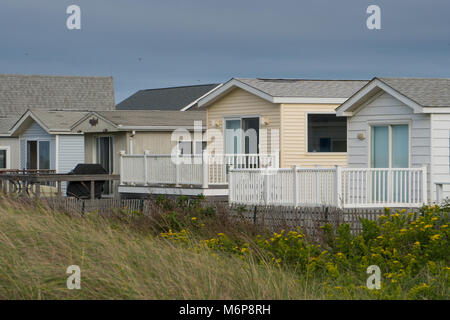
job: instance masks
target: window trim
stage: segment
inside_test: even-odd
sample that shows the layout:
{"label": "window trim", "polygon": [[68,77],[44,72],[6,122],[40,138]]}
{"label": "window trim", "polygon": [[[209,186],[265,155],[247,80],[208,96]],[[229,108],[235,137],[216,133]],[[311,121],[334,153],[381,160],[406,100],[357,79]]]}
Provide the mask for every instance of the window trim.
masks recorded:
{"label": "window trim", "polygon": [[5,150],[6,152],[6,168],[0,168],[0,170],[7,170],[11,169],[11,165],[10,158],[11,157],[10,150],[10,146],[1,146],[0,144],[0,150]]}
{"label": "window trim", "polygon": [[336,112],[325,111],[321,112],[322,111],[319,111],[315,112],[305,112],[305,154],[308,155],[320,156],[333,155],[347,155],[348,151],[348,118],[347,120],[346,131],[346,149],[347,151],[343,152],[310,152],[309,149],[309,144],[308,140],[309,138],[308,125],[309,115],[324,114],[333,114],[337,116]]}

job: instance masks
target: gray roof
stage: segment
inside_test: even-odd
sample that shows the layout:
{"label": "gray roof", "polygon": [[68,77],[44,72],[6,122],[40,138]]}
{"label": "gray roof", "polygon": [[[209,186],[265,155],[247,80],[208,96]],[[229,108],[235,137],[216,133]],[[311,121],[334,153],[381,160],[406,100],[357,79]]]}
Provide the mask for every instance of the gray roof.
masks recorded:
{"label": "gray roof", "polygon": [[147,127],[151,126],[160,127],[184,127],[193,126],[195,121],[202,121],[204,126],[206,119],[206,112],[200,111],[191,112],[173,111],[162,111],[152,110],[140,111],[132,110],[130,111],[100,111],[96,113],[118,126],[137,127]]}
{"label": "gray roof", "polygon": [[76,122],[80,120],[90,112],[84,111],[62,111],[40,110],[31,110],[32,114],[36,116],[50,131],[67,130],[71,128]]}
{"label": "gray roof", "polygon": [[422,78],[377,78],[395,90],[424,107],[450,107],[450,79]]}
{"label": "gray roof", "polygon": [[255,79],[237,78],[237,80],[274,97],[297,97],[320,98],[348,98],[369,82],[365,80],[317,80],[295,79]]}
{"label": "gray roof", "polygon": [[[114,109],[114,89],[112,77],[53,76],[41,75],[18,75],[0,74],[0,120],[0,125],[0,134],[5,134],[8,130],[19,118],[23,114],[29,109],[64,110],[110,110]],[[8,123],[8,126],[4,126],[3,123]]]}
{"label": "gray roof", "polygon": [[115,110],[180,110],[193,102],[219,85],[217,84],[207,84],[203,85],[197,85],[165,88],[141,90],[137,92],[117,105]]}

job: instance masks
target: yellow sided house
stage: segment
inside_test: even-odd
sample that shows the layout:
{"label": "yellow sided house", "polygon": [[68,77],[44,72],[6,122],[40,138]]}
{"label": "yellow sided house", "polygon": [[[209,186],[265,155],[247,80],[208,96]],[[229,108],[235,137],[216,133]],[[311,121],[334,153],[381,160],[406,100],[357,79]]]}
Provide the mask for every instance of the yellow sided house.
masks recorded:
{"label": "yellow sided house", "polygon": [[[219,88],[199,101],[199,108],[206,110],[208,131],[220,132],[224,134],[213,134],[215,142],[211,152],[222,153],[227,155],[264,154],[271,154],[279,158],[279,167],[284,168],[295,165],[305,167],[347,165],[347,126],[345,118],[338,118],[335,111],[338,106],[367,83],[367,81],[351,80],[306,80],[284,79],[232,79]],[[249,141],[248,131],[253,129],[256,134],[256,144]]]}

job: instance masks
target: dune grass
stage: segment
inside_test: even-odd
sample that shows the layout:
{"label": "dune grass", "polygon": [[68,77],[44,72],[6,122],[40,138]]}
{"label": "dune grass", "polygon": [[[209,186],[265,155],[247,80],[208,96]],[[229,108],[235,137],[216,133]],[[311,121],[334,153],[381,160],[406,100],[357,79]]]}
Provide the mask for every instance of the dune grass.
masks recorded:
{"label": "dune grass", "polygon": [[[366,222],[363,234],[351,237],[347,225],[341,225],[333,237],[328,228],[324,229],[327,241],[315,244],[296,231],[272,233],[242,221],[230,220],[227,216],[196,205],[189,206],[183,201],[173,202],[161,200],[162,212],[151,217],[121,212],[105,217],[99,216],[96,212],[79,216],[53,211],[38,201],[0,197],[0,299],[449,299],[449,286],[448,207],[443,210],[435,206],[424,209],[427,213],[416,222],[412,222],[410,213],[394,213],[377,222]],[[382,290],[369,290],[366,286],[366,267],[375,263],[383,269]],[[78,265],[81,270],[81,290],[68,290],[66,283],[68,276],[65,271],[69,265]]]}
{"label": "dune grass", "polygon": [[[125,223],[112,219],[103,218],[93,215],[86,217],[78,217],[51,211],[36,202],[32,207],[28,204],[1,198],[0,203],[0,299],[315,299],[324,297],[318,284],[313,290],[306,290],[301,285],[296,275],[273,266],[260,264],[251,258],[244,260],[231,256],[218,256],[208,250],[195,253],[166,240],[148,233],[137,231]],[[66,268],[70,265],[78,265],[81,269],[81,290],[68,290],[66,286],[67,275]]]}

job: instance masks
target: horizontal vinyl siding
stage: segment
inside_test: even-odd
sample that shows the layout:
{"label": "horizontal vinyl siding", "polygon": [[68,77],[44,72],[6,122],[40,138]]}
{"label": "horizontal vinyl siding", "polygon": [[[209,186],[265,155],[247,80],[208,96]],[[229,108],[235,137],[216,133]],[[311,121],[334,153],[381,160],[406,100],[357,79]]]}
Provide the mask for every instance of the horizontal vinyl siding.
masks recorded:
{"label": "horizontal vinyl siding", "polygon": [[[430,120],[429,115],[423,114],[414,114],[412,109],[393,97],[386,93],[383,93],[365,106],[352,117],[348,119],[348,165],[351,167],[360,167],[365,168],[370,166],[369,160],[370,134],[370,123],[395,123],[395,121],[411,121],[410,135],[411,152],[411,167],[419,167],[429,164],[431,160],[430,155]],[[361,133],[364,135],[365,139],[361,141],[356,137]]]}
{"label": "horizontal vinyl siding", "polygon": [[133,138],[133,150],[134,154],[143,154],[147,149],[150,154],[171,154],[172,148],[176,146],[177,142],[171,140],[172,136],[172,132],[137,132]]}
{"label": "horizontal vinyl siding", "polygon": [[347,154],[338,153],[307,153],[307,113],[335,113],[335,108],[339,105],[316,105],[294,104],[282,104],[281,107],[281,167],[289,167],[296,165],[303,167],[313,167],[315,166],[328,167],[336,165],[347,166]]}
{"label": "horizontal vinyl siding", "polygon": [[19,157],[20,153],[20,148],[19,139],[17,138],[0,138],[0,148],[3,147],[8,147],[9,151],[8,158],[7,160],[9,161],[8,166],[11,169],[19,169],[20,167]]}
{"label": "horizontal vinyl siding", "polygon": [[[224,117],[241,116],[251,115],[269,118],[269,125],[260,125],[260,138],[259,149],[260,153],[273,152],[279,151],[280,112],[279,105],[271,103],[244,90],[240,89],[234,89],[224,97],[207,107],[207,125],[210,134],[212,129],[219,130],[218,134],[215,138],[216,153],[224,153],[223,135],[225,126]],[[222,121],[222,128],[218,128],[212,127],[211,123],[217,120]],[[272,134],[275,139],[270,139]],[[265,135],[263,129],[267,130]],[[270,142],[272,140],[272,146]]]}
{"label": "horizontal vinyl siding", "polygon": [[[386,93],[382,93],[364,106],[353,116],[348,119],[348,163],[349,167],[364,168],[370,167],[370,124],[395,124],[396,121],[410,121],[410,167],[416,167],[429,166],[431,162],[430,149],[431,142],[430,117],[428,114],[415,114],[412,109],[397,99]],[[356,137],[360,133],[364,135],[364,140],[360,140]],[[430,170],[428,170],[428,182],[430,182]],[[428,187],[428,196],[430,196],[430,187]]]}
{"label": "horizontal vinyl siding", "polygon": [[84,135],[59,135],[58,140],[58,173],[67,173],[71,171],[76,165],[85,162],[85,154]]}
{"label": "horizontal vinyl siding", "polygon": [[[450,182],[450,114],[432,114],[432,135],[433,139],[432,144],[432,174],[433,176],[432,181]],[[450,197],[450,185],[444,185],[444,197]],[[433,198],[435,201],[435,194],[436,190],[433,182],[432,187]]]}

